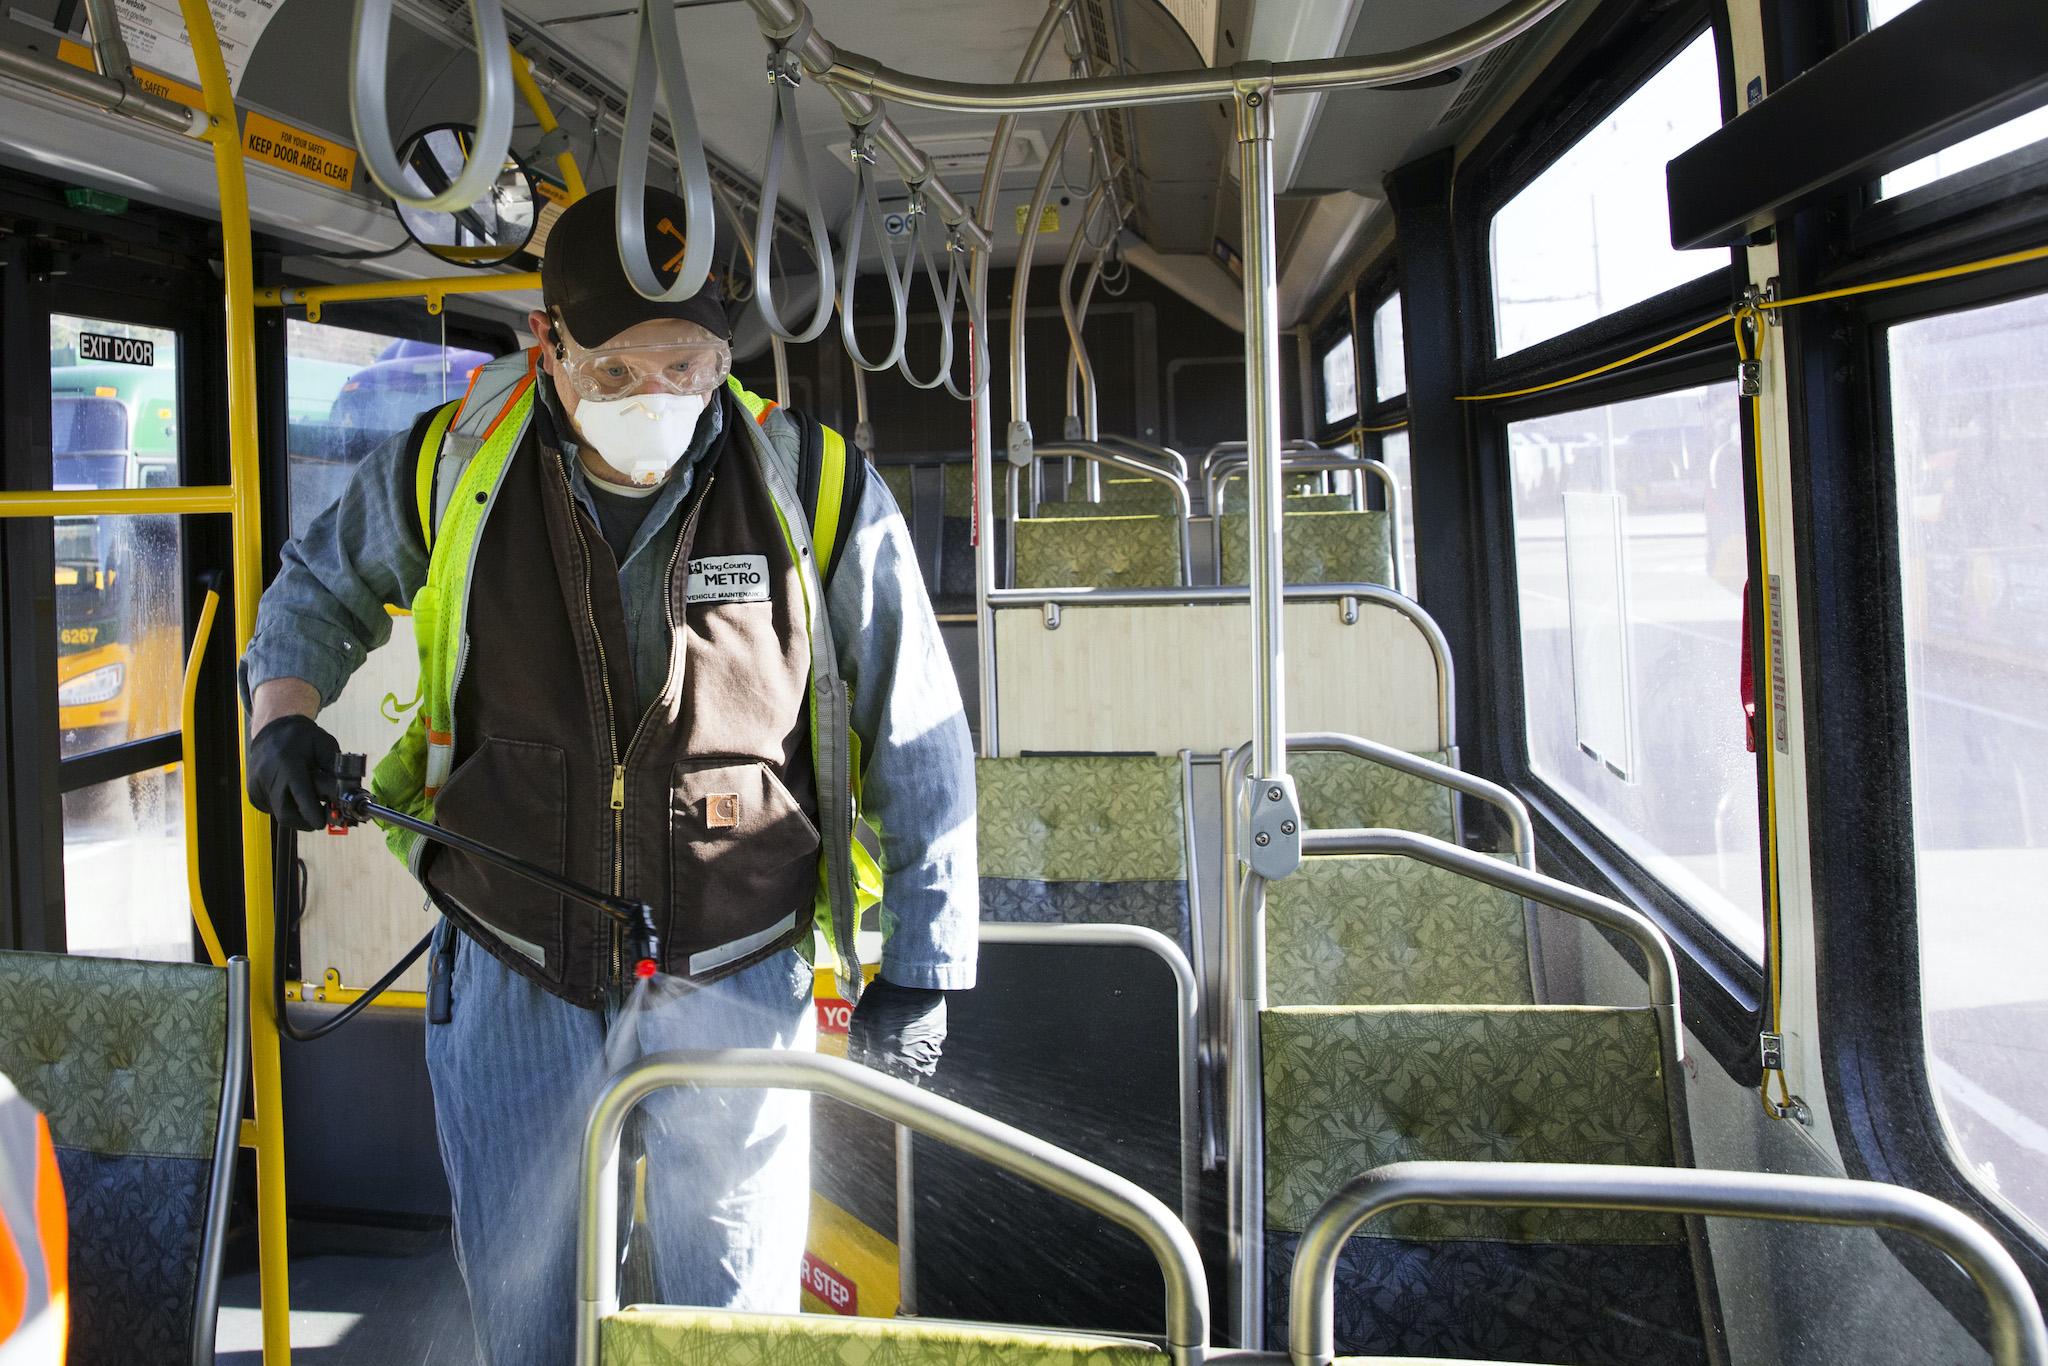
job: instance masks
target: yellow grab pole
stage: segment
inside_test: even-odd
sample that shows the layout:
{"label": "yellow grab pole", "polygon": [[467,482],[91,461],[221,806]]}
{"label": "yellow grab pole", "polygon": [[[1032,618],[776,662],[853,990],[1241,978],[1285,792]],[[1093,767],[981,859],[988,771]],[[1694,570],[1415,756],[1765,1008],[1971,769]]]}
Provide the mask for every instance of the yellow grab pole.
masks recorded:
{"label": "yellow grab pole", "polygon": [[[252,242],[245,169],[233,95],[208,0],[179,0],[211,124],[206,135],[214,154],[222,235],[231,484],[235,637],[238,657],[253,634],[261,588],[262,556],[256,403]],[[263,1345],[265,1366],[289,1366],[290,1332],[279,1026],[270,992],[252,992],[250,1040],[256,1134],[257,1206]],[[253,981],[272,982],[274,949],[269,823],[244,798],[241,814],[246,941]]]}
{"label": "yellow grab pole", "polygon": [[[510,51],[511,67],[516,87],[535,118],[543,138],[555,133],[559,125],[551,106],[533,76],[530,60],[513,47]],[[584,181],[574,155],[565,145],[557,155],[556,162],[571,202],[580,199],[586,194]]]}
{"label": "yellow grab pole", "polygon": [[539,272],[510,272],[505,273],[412,279],[398,279],[350,284],[260,289],[254,292],[253,303],[260,307],[306,306],[308,321],[316,321],[324,303],[411,298],[425,298],[430,313],[440,313],[444,295],[510,292],[524,290],[537,291],[541,288]]}
{"label": "yellow grab pole", "polygon": [[197,715],[198,679],[220,602],[219,593],[208,589],[189,653],[181,690],[182,803],[187,864],[188,896],[192,914],[211,961],[217,966],[225,966],[226,956],[204,899],[199,870],[198,843],[199,820],[197,786],[194,780]]}

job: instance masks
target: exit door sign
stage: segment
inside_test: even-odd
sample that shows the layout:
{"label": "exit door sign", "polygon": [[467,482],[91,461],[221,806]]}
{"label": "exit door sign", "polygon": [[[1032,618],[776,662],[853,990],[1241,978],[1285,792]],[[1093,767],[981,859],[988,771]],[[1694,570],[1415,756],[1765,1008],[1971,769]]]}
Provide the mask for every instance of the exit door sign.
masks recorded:
{"label": "exit door sign", "polygon": [[78,337],[78,355],[81,362],[107,362],[149,367],[155,364],[154,341],[104,334],[80,333]]}

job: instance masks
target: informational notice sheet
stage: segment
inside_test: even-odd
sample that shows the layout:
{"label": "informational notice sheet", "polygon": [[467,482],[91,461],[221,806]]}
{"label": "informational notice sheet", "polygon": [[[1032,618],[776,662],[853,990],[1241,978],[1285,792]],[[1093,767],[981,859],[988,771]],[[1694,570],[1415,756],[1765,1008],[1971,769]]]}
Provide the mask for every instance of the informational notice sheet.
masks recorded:
{"label": "informational notice sheet", "polygon": [[[177,0],[116,0],[122,31],[133,63],[198,86],[198,71]],[[283,0],[209,0],[231,88],[237,91],[254,48]]]}

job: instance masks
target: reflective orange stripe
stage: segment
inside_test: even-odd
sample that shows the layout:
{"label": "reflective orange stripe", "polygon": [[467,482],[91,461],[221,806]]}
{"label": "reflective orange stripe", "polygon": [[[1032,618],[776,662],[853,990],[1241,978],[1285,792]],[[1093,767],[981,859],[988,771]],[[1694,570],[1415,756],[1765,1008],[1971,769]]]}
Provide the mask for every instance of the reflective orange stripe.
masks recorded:
{"label": "reflective orange stripe", "polygon": [[[42,1253],[48,1272],[50,1310],[60,1325],[68,1325],[68,1225],[61,1175],[46,1119],[39,1115],[37,1119],[38,1164],[36,1195],[37,1220]],[[60,1346],[55,1366],[62,1366],[64,1349]],[[59,1332],[56,1339],[61,1345],[68,1337],[68,1332]]]}
{"label": "reflective orange stripe", "polygon": [[27,1272],[22,1251],[4,1220],[0,1220],[0,1344],[11,1337],[22,1320],[27,1292]]}
{"label": "reflective orange stripe", "polygon": [[765,429],[767,425],[770,414],[774,412],[778,406],[775,401],[766,401],[765,405],[756,417],[757,423]]}
{"label": "reflective orange stripe", "polygon": [[535,382],[534,370],[530,367],[528,373],[514,387],[508,394],[506,401],[483,432],[480,440],[487,441],[505,419],[518,405],[519,401],[524,394]]}

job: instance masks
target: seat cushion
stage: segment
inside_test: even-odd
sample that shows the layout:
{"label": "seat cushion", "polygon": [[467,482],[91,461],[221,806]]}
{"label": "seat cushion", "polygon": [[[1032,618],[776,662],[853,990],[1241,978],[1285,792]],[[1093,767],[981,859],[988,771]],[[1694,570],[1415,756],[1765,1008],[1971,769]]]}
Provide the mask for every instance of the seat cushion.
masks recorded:
{"label": "seat cushion", "polygon": [[601,1329],[601,1358],[606,1366],[996,1366],[1000,1363],[1032,1363],[1037,1366],[1154,1366],[1165,1355],[1150,1344],[1130,1340],[936,1320],[892,1320],[816,1315],[775,1315],[638,1305],[606,1317]]}
{"label": "seat cushion", "polygon": [[[1356,1174],[1399,1161],[1499,1161],[1670,1165],[1674,1157],[1657,1012],[1649,1007],[1521,1006],[1397,1006],[1356,1008],[1292,1007],[1261,1012],[1268,1228],[1302,1233],[1322,1201]],[[1408,1206],[1374,1220],[1363,1235],[1415,1239],[1480,1239],[1515,1242],[1666,1244],[1685,1241],[1682,1222],[1675,1217],[1600,1210],[1525,1210]]]}

